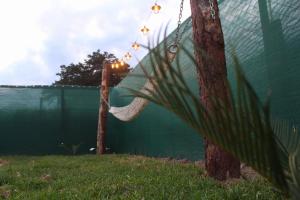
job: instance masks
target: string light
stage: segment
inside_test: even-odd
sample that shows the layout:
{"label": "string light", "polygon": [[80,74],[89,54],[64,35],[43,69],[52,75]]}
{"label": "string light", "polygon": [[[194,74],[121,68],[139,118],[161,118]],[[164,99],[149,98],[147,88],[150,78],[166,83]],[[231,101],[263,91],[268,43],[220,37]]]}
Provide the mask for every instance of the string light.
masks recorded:
{"label": "string light", "polygon": [[124,66],[125,64],[125,63],[122,58],[119,63],[120,63],[121,66]]}
{"label": "string light", "polygon": [[135,42],[132,44],[132,48],[136,50],[137,50],[141,47],[140,46],[137,42]]}
{"label": "string light", "polygon": [[141,32],[145,35],[151,30],[145,26],[141,29]]}
{"label": "string light", "polygon": [[[151,16],[151,13],[158,14],[161,10],[162,9],[161,5],[157,4],[157,1],[155,1],[154,5],[152,4],[154,6],[151,6],[151,12],[149,14],[148,21]],[[124,56],[122,60],[118,63],[122,66],[125,64],[124,60],[129,61],[132,57],[131,53],[129,52],[127,52]],[[144,35],[148,34],[150,30],[145,24],[140,30]],[[132,44],[132,48],[137,51],[138,49],[139,51],[140,46],[141,45],[136,42],[138,41],[136,41]],[[117,65],[113,66],[116,67],[116,66]]]}
{"label": "string light", "polygon": [[127,52],[124,57],[126,60],[130,60],[132,56],[131,55],[129,52]]}
{"label": "string light", "polygon": [[[120,67],[125,65],[125,61],[122,59],[118,61],[113,61],[115,62],[111,64],[111,68],[114,69],[114,68],[118,69]],[[126,56],[131,56],[128,51],[127,54],[124,56],[128,55]]]}
{"label": "string light", "polygon": [[161,6],[156,3],[151,7],[151,8],[154,13],[157,14],[158,14],[161,9]]}

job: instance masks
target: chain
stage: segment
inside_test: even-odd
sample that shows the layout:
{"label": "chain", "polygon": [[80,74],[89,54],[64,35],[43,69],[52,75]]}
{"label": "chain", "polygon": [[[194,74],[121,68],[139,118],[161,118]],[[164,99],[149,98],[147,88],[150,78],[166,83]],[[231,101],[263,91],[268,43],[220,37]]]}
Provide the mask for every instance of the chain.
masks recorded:
{"label": "chain", "polygon": [[213,20],[215,20],[216,16],[216,12],[215,12],[213,0],[209,0],[210,8],[210,13]]}
{"label": "chain", "polygon": [[181,38],[181,36],[179,36],[180,27],[182,22],[181,22],[183,7],[184,0],[181,0],[180,9],[179,15],[178,17],[178,21],[176,33],[175,40],[175,45],[179,45],[178,44]]}

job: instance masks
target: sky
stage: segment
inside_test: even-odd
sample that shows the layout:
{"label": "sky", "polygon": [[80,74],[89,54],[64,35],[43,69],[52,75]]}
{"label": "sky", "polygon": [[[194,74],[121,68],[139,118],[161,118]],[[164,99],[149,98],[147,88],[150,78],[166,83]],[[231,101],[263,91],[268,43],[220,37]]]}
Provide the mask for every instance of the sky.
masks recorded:
{"label": "sky", "polygon": [[[128,63],[133,67],[147,53],[144,51],[135,51],[131,48],[131,44],[135,41],[146,45],[148,39],[154,37],[160,28],[168,25],[169,32],[176,28],[178,19],[180,0],[158,0],[157,3],[163,7],[159,14],[155,14],[151,13],[151,6],[156,2],[154,0],[59,0],[0,0],[0,85],[49,85],[59,78],[55,74],[59,72],[59,65],[82,62],[87,56],[98,49],[102,52],[105,51],[115,54],[118,58],[122,58],[127,51],[131,51],[133,58]],[[183,20],[190,16],[189,0],[184,1]],[[145,25],[150,28],[150,32],[146,37],[139,31]]]}

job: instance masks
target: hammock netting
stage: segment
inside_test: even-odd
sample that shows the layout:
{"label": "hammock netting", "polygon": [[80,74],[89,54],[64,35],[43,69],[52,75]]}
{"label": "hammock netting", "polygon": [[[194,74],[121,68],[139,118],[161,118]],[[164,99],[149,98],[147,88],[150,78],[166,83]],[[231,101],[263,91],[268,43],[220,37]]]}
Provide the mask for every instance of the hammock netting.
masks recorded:
{"label": "hammock netting", "polygon": [[[231,53],[234,48],[248,78],[263,102],[271,90],[271,106],[273,118],[288,120],[296,126],[300,124],[300,0],[265,0],[259,7],[258,0],[222,0],[219,5],[226,48],[226,59],[229,79],[234,87],[234,76]],[[99,88],[80,88],[40,87],[18,88],[3,86],[0,89],[0,117],[1,133],[0,154],[45,154],[60,153],[64,151],[59,145],[62,141],[69,144],[80,144],[79,153],[87,153],[90,147],[95,147],[96,143],[97,116],[99,101]],[[110,114],[108,120],[106,143],[109,152],[136,154],[167,157],[186,158],[194,160],[203,158],[203,146],[201,137],[173,114],[160,107],[142,100],[124,96],[131,94],[124,88],[142,89],[146,83],[145,78],[134,76],[144,74],[139,64],[130,75],[123,80],[117,87],[110,89],[110,103],[112,107],[120,107],[115,111],[119,113],[119,118],[127,119],[135,117],[135,119],[127,122],[122,121]],[[183,53],[179,52],[178,55],[182,72],[188,84],[197,95],[198,90],[195,67]],[[191,18],[189,18],[182,24],[181,31],[187,26],[182,36],[181,44],[193,54]],[[140,62],[150,72],[150,59],[148,54]],[[175,31],[166,38],[168,44],[172,43],[175,36]]]}
{"label": "hammock netting", "polygon": [[[120,120],[125,121],[130,121],[137,117],[144,109],[148,104],[148,100],[139,97],[135,97],[130,104],[122,107],[117,107],[111,106],[109,110],[109,111],[112,115]],[[143,93],[149,95],[151,94],[150,91],[155,91],[155,90],[150,80],[147,80],[145,84],[139,91]],[[176,56],[176,51],[174,52],[167,50],[166,57],[167,55],[168,62],[173,62]],[[169,66],[165,63],[162,64],[165,66],[162,66],[165,71],[167,71]],[[188,24],[186,22],[186,28]],[[177,45],[175,49],[178,49]]]}

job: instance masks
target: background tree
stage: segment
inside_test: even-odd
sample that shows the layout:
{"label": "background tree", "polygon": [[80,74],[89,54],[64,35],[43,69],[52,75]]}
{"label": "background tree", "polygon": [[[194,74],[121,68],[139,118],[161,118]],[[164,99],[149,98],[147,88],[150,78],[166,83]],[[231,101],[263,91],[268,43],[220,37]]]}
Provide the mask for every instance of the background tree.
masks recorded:
{"label": "background tree", "polygon": [[[101,53],[100,50],[98,50],[87,56],[83,63],[80,62],[76,64],[72,63],[68,65],[60,65],[60,72],[55,75],[59,75],[59,80],[55,81],[54,85],[70,85],[93,86],[99,86],[101,83],[102,72],[103,66],[103,61],[106,60],[112,62],[117,61],[117,58],[113,54],[106,52]],[[125,63],[123,66],[119,66],[119,68],[112,69],[110,75],[110,86],[115,86],[126,76],[129,71],[129,65]]]}

